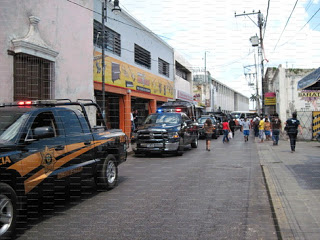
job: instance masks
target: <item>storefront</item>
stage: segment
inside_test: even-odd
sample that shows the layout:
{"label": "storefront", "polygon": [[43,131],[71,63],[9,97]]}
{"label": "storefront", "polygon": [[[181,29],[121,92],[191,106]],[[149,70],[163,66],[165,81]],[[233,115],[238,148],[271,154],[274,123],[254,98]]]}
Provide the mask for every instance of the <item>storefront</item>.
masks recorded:
{"label": "storefront", "polygon": [[[129,137],[131,132],[131,110],[138,110],[138,124],[141,124],[147,115],[156,111],[158,105],[173,98],[173,83],[172,81],[138,68],[116,59],[110,57],[106,57],[105,60],[106,67],[105,72],[105,104],[106,120],[109,128],[121,128]],[[102,88],[101,57],[100,53],[96,52],[94,60],[94,86],[96,99],[99,105],[102,106]]]}

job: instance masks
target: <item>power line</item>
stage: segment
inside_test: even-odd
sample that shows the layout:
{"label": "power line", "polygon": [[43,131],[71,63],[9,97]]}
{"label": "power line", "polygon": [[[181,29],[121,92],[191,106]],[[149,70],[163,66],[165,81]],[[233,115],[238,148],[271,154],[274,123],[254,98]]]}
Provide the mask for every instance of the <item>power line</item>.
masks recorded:
{"label": "power line", "polygon": [[[320,10],[320,7],[315,13],[306,23],[295,35],[296,37],[298,33],[310,22],[313,18]],[[290,39],[286,42],[280,46],[280,47],[285,45],[293,39],[292,37],[291,39]],[[314,27],[313,31],[315,29]],[[317,25],[316,27],[318,27]]]}
{"label": "power line", "polygon": [[270,0],[268,0],[268,4],[267,11],[266,19],[264,27],[263,39],[264,38],[266,29],[267,23],[269,12],[270,4]]}
{"label": "power line", "polygon": [[298,0],[297,0],[291,12],[289,17],[288,18],[284,28],[282,31],[282,33],[281,33],[277,42],[274,48],[274,50],[275,50],[282,36],[282,35],[286,28],[288,24],[289,20],[290,20],[294,10],[295,10],[296,6],[298,2]]}

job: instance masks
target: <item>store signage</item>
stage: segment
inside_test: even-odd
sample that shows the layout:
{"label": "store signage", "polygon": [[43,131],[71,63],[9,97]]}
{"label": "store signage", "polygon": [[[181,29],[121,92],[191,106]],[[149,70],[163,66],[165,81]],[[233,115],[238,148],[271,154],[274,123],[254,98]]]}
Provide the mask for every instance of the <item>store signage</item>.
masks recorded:
{"label": "store signage", "polygon": [[267,92],[269,93],[265,93],[264,104],[264,105],[271,106],[276,105],[276,94],[273,92]]}
{"label": "store signage", "polygon": [[[152,94],[169,98],[174,98],[174,82],[131,65],[106,55],[105,60],[105,83],[109,85],[118,86],[118,87],[141,91]],[[93,76],[95,82],[102,82],[102,60],[100,52],[95,52],[93,68]]]}
{"label": "store signage", "polygon": [[176,98],[179,99],[191,102],[193,101],[193,99],[192,95],[187,93],[180,90],[177,90],[177,93]]}
{"label": "store signage", "polygon": [[299,97],[304,98],[320,98],[320,91],[310,90],[302,90],[298,95]]}

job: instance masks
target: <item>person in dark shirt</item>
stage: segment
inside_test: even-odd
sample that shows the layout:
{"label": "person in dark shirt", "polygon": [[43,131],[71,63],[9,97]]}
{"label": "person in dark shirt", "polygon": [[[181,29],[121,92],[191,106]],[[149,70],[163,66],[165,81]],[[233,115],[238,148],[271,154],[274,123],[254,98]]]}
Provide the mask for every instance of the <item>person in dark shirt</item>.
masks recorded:
{"label": "person in dark shirt", "polygon": [[273,145],[278,145],[279,138],[281,127],[282,129],[282,124],[277,113],[275,113],[271,121],[272,137],[273,141]]}
{"label": "person in dark shirt", "polygon": [[298,128],[300,130],[300,134],[302,134],[302,128],[300,124],[300,122],[297,118],[297,113],[295,112],[292,113],[292,118],[289,119],[285,122],[288,136],[289,136],[290,140],[291,153],[295,152],[296,142],[298,132]]}
{"label": "person in dark shirt", "polygon": [[234,138],[235,131],[236,125],[235,119],[231,119],[229,122],[229,126],[232,132],[232,137]]}

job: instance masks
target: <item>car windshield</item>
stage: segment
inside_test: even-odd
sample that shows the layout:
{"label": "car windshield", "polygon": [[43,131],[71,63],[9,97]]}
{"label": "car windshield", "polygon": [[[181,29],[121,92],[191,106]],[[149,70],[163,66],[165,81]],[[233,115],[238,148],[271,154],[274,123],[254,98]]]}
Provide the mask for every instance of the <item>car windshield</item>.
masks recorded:
{"label": "car windshield", "polygon": [[16,112],[1,111],[0,114],[0,141],[3,142],[13,141],[17,136],[21,127],[28,115],[21,112],[16,113]]}
{"label": "car windshield", "polygon": [[166,113],[164,114],[153,114],[148,116],[145,121],[145,124],[164,123],[171,124],[176,124],[180,122],[179,120],[180,118],[178,114],[174,114]]}
{"label": "car windshield", "polygon": [[[199,124],[204,124],[208,118],[200,118],[197,120]],[[215,120],[216,119],[210,118],[213,124],[215,124]]]}
{"label": "car windshield", "polygon": [[232,118],[235,119],[239,119],[240,117],[240,113],[231,113]]}

